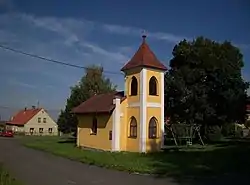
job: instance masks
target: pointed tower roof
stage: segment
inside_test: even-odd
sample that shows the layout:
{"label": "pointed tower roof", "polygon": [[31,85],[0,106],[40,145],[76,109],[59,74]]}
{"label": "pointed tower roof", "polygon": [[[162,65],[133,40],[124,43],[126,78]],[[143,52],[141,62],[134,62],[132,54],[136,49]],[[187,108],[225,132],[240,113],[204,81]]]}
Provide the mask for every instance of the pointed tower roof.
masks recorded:
{"label": "pointed tower roof", "polygon": [[152,51],[149,46],[146,42],[146,36],[144,33],[142,36],[142,43],[137,51],[131,59],[121,70],[122,71],[123,71],[138,67],[146,67],[158,69],[165,71],[168,68],[166,67],[160,62]]}

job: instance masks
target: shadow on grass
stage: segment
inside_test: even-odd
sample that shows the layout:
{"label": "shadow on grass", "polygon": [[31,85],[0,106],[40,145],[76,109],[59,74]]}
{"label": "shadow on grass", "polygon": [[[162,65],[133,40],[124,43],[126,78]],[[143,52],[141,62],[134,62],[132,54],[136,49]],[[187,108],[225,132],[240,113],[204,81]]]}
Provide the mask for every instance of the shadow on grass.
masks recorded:
{"label": "shadow on grass", "polygon": [[[153,168],[157,178],[167,177],[165,176],[173,177],[178,183],[183,184],[190,184],[194,185],[199,184],[205,185],[230,184],[249,184],[250,164],[250,140],[245,139],[243,140],[237,139],[239,140],[233,140],[220,142],[209,146],[205,146],[203,149],[195,149],[193,148],[176,150],[166,150],[160,153],[149,154],[148,157],[152,160]],[[153,142],[152,145],[156,145]]]}
{"label": "shadow on grass", "polygon": [[70,138],[65,138],[58,141],[58,143],[69,143],[76,144],[76,138],[74,137],[68,137]]}
{"label": "shadow on grass", "polygon": [[[68,143],[66,148],[56,146],[51,148],[51,150],[57,148],[56,152],[64,155],[71,156],[73,158],[82,162],[95,164],[99,166],[111,167],[114,168],[114,165],[121,166],[123,170],[135,169],[135,171],[149,173],[157,174],[156,178],[172,177],[177,182],[180,184],[205,185],[210,185],[235,184],[239,185],[244,184],[249,184],[250,164],[250,140],[244,139],[230,140],[212,143],[204,147],[199,145],[190,147],[184,147],[180,148],[172,147],[162,152],[143,155],[131,153],[103,153],[87,152],[78,152],[81,150],[73,150],[73,147],[68,147],[76,143],[75,138],[62,138],[59,140],[54,140],[50,141],[51,145],[53,142],[60,143]],[[151,148],[158,148],[157,144],[153,140],[150,142]],[[48,147],[48,143],[45,141],[41,148]],[[127,161],[138,161],[132,165]]]}

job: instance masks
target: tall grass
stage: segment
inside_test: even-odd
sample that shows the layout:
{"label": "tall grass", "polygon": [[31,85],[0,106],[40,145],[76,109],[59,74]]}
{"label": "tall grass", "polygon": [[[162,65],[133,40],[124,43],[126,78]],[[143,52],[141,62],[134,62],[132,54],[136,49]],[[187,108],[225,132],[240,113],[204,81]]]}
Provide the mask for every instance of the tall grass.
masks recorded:
{"label": "tall grass", "polygon": [[0,164],[0,185],[22,185],[14,179],[4,168],[2,164]]}

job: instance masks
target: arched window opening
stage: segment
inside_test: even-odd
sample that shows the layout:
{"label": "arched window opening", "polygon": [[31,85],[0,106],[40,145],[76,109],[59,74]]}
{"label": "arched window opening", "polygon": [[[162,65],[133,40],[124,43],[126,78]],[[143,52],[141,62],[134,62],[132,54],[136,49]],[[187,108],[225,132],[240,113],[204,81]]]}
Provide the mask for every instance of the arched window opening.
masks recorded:
{"label": "arched window opening", "polygon": [[92,123],[91,134],[96,135],[97,133],[97,118],[95,117],[93,117]]}
{"label": "arched window opening", "polygon": [[149,122],[149,130],[148,135],[149,139],[153,139],[157,137],[157,121],[155,117],[152,117]]}
{"label": "arched window opening", "polygon": [[135,118],[136,117],[131,117],[130,124],[130,132],[129,137],[133,138],[137,138],[137,122]]}
{"label": "arched window opening", "polygon": [[149,85],[149,95],[152,95],[156,96],[157,94],[157,80],[154,76],[150,78]]}
{"label": "arched window opening", "polygon": [[136,77],[133,76],[132,78],[131,85],[131,94],[130,92],[131,96],[136,96],[138,92],[138,83]]}

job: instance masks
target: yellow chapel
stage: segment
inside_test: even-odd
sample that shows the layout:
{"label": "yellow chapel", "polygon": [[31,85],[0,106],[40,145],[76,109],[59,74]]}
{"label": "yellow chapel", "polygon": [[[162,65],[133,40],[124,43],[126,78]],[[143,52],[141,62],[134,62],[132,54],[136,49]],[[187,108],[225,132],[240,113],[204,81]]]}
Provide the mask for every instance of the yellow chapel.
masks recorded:
{"label": "yellow chapel", "polygon": [[150,48],[146,41],[146,36],[143,34],[140,47],[131,59],[121,70],[124,74],[124,78],[125,88],[123,92],[111,92],[111,93],[95,95],[89,99],[73,109],[73,113],[77,115],[78,120],[77,133],[77,147],[89,148],[108,151],[124,151],[146,153],[159,151],[163,147],[164,141],[164,73],[167,69],[157,58]]}

